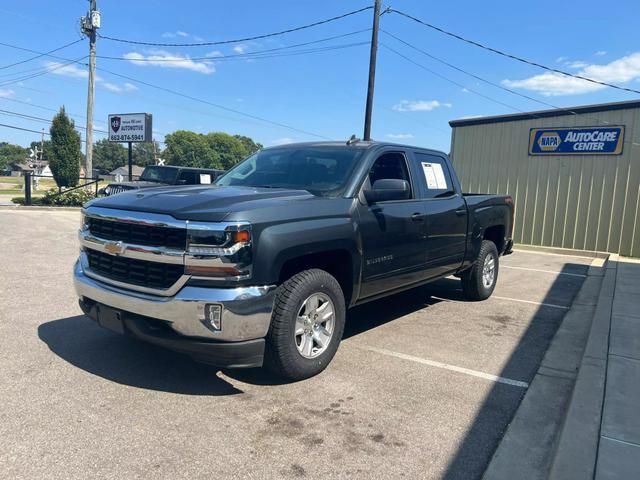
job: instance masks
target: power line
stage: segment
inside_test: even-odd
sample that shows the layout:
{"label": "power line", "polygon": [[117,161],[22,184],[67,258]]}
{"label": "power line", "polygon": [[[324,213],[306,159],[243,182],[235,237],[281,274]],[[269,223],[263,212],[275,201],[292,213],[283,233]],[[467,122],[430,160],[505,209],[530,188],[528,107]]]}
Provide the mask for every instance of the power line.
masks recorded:
{"label": "power line", "polygon": [[326,19],[312,23],[276,32],[237,39],[192,43],[165,43],[138,41],[107,36],[99,34],[100,38],[107,40],[136,45],[163,47],[186,47],[209,46],[229,44],[245,42],[278,36],[314,27],[335,21],[372,9],[372,6],[367,6],[347,13]]}
{"label": "power line", "polygon": [[[125,75],[121,74],[102,68],[97,67],[97,70],[119,77],[127,79],[133,82],[153,88],[201,103],[212,106],[216,108],[234,113],[238,115],[257,120],[283,128],[310,136],[327,140],[332,140],[328,137],[288,125],[280,122],[274,121],[255,115],[250,114],[228,107],[173,90],[168,88],[156,85]],[[83,64],[78,60],[73,60],[55,55],[45,55],[65,62]],[[33,53],[43,53],[29,49],[0,42],[1,45],[16,49],[30,51]],[[50,70],[41,74],[51,73]],[[59,65],[60,68],[65,65]]]}
{"label": "power line", "polygon": [[[54,122],[52,120],[41,117],[34,116],[18,112],[16,112],[0,109],[0,114],[3,114],[29,120],[45,122],[50,124]],[[94,131],[101,133],[108,134],[106,130],[94,129]],[[75,124],[75,127],[84,130],[87,128]]]}
{"label": "power line", "polygon": [[[29,132],[38,134],[40,135],[44,133],[41,131],[34,130],[15,126],[0,123],[0,127],[3,127],[17,130]],[[45,135],[51,135],[48,133],[44,132]]]}
{"label": "power line", "polygon": [[485,99],[522,113],[528,113],[518,108],[498,100],[481,93],[443,75],[406,56],[403,54],[383,43],[381,43],[382,46],[402,58],[420,68],[444,80],[468,91]]}
{"label": "power line", "polygon": [[[595,116],[576,112],[569,108],[559,107],[518,92],[512,90],[485,79],[477,75],[467,71],[434,56],[427,52],[416,47],[394,35],[388,32],[382,31],[387,35],[395,39],[409,47],[419,52],[456,70],[466,74],[483,82],[506,91],[510,93],[547,106],[560,111],[564,111],[574,116],[582,115],[604,125],[610,125],[610,123]],[[385,45],[381,44],[386,48],[392,51],[406,60],[421,68],[450,82],[462,87],[466,90],[480,96],[493,102],[501,104],[533,118],[541,118],[533,112],[527,112],[505,103],[501,102],[462,85],[418,63]],[[640,144],[632,140],[623,142],[632,144],[637,147]]]}
{"label": "power line", "polygon": [[252,119],[257,120],[283,128],[310,136],[327,140],[332,140],[328,137],[324,136],[279,122],[270,120],[256,115],[250,114],[203,99],[186,94],[164,87],[152,84],[132,77],[107,70],[103,68],[99,68],[97,70],[122,78],[156,89],[198,102],[205,104]]}
{"label": "power line", "polygon": [[525,64],[537,67],[545,70],[592,83],[628,92],[640,94],[640,90],[625,87],[597,80],[580,75],[574,74],[538,63],[485,45],[476,41],[468,39],[457,34],[453,33],[400,11],[391,8],[386,9],[391,13],[396,13],[434,30],[454,38],[483,49]]}
{"label": "power line", "polygon": [[64,45],[51,50],[45,53],[39,54],[35,56],[21,61],[6,65],[0,67],[0,71],[15,66],[26,63],[39,58],[61,50],[69,47],[78,43],[84,39],[79,39]]}
{"label": "power line", "polygon": [[449,62],[435,56],[424,50],[419,48],[412,44],[382,29],[382,32],[416,51],[451,68],[474,78],[482,82],[510,93],[551,108],[566,111],[577,116],[578,114],[570,109],[571,108],[560,107],[522,93],[513,90],[486,79],[478,75],[463,69]]}
{"label": "power line", "polygon": [[63,68],[72,64],[77,64],[82,62],[80,61],[88,57],[86,56],[74,60],[70,60],[65,63],[60,64],[52,67],[48,67],[44,69],[39,72],[5,81],[0,84],[0,86],[5,86],[14,84],[53,72],[59,69]]}
{"label": "power line", "polygon": [[[244,59],[248,57],[258,56],[269,53],[305,46],[321,43],[336,39],[343,38],[372,30],[370,29],[363,29],[339,35],[322,38],[317,40],[280,47],[229,55],[208,56],[200,57],[185,57],[184,61],[203,61],[207,60],[216,62],[228,59]],[[135,62],[173,62],[181,60],[181,58],[161,58],[153,59],[147,58],[133,59],[122,57],[97,55],[97,58],[111,60],[115,60]]]}

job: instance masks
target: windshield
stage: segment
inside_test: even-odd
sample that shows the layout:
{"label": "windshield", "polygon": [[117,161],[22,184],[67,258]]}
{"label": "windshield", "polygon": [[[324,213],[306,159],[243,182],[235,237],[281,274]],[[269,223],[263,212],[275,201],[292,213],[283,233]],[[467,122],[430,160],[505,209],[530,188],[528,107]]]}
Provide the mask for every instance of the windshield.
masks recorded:
{"label": "windshield", "polygon": [[258,152],[236,166],[215,182],[217,186],[244,186],[274,188],[285,188],[306,190],[315,195],[330,196],[338,196],[344,188],[358,160],[364,154],[364,149],[349,147],[296,147],[269,149]]}
{"label": "windshield", "polygon": [[147,166],[144,170],[139,180],[146,181],[164,183],[172,184],[176,182],[175,181],[178,171],[178,169],[169,167],[157,166]]}

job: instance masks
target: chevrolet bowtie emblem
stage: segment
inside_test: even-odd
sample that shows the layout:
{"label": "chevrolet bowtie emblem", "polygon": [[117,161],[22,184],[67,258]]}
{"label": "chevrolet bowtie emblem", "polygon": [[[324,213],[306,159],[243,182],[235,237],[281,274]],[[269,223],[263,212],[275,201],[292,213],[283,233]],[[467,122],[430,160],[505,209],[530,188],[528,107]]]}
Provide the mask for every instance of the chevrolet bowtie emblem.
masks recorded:
{"label": "chevrolet bowtie emblem", "polygon": [[119,242],[109,242],[104,244],[104,250],[109,254],[118,256],[124,253],[125,248],[123,244],[124,243],[117,241]]}

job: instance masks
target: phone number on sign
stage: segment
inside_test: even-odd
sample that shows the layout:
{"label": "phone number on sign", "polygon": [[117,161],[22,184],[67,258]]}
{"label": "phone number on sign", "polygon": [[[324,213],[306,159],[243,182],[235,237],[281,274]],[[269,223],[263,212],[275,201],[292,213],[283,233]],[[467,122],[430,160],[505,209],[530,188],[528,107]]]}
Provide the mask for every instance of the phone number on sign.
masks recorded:
{"label": "phone number on sign", "polygon": [[142,134],[110,134],[109,140],[113,142],[144,142],[146,137]]}

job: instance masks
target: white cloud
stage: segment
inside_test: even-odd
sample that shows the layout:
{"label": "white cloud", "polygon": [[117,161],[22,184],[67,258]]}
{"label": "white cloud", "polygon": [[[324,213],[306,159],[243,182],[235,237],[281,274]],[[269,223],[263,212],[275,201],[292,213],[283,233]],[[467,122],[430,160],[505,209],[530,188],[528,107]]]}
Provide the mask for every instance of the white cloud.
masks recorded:
{"label": "white cloud", "polygon": [[570,61],[572,62],[567,62],[565,65],[570,68],[575,69],[580,69],[585,67],[589,64],[583,61]]}
{"label": "white cloud", "polygon": [[564,56],[561,56],[556,59],[556,63],[566,63],[564,62],[568,61],[568,57]]}
{"label": "white cloud", "polygon": [[13,90],[9,89],[4,89],[0,88],[0,98],[4,98],[11,97],[15,95],[15,93]]}
{"label": "white cloud", "polygon": [[130,92],[138,90],[138,87],[131,83],[127,82],[125,83],[124,84],[124,90]]}
{"label": "white cloud", "polygon": [[101,82],[100,85],[106,89],[114,93],[120,93],[123,91],[123,87],[120,86],[110,82]]}
{"label": "white cloud", "polygon": [[609,52],[602,50],[595,52],[594,55],[599,56],[603,56],[607,54]]}
{"label": "white cloud", "polygon": [[410,139],[414,138],[413,134],[407,133],[401,133],[397,134],[386,134],[386,137],[393,139]]}
{"label": "white cloud", "polygon": [[462,92],[464,93],[468,93],[469,91],[466,87],[464,88],[462,88]]}
{"label": "white cloud", "polygon": [[[516,80],[504,79],[501,84],[511,88],[517,88],[534,91],[546,96],[574,95],[588,93],[603,89],[605,86],[555,73],[548,72],[524,79]],[[603,65],[593,64],[582,67],[576,74],[599,81],[610,83],[623,83],[640,79],[640,52],[636,52]]]}
{"label": "white cloud", "polygon": [[239,44],[233,48],[233,51],[238,54],[244,54],[247,49],[247,45],[241,44]]}
{"label": "white cloud", "polygon": [[285,137],[281,138],[275,139],[271,141],[271,145],[282,145],[291,143],[295,143],[295,139],[288,137]]}
{"label": "white cloud", "polygon": [[176,34],[172,32],[164,32],[161,36],[164,38],[175,38],[176,36]]}
{"label": "white cloud", "polygon": [[215,72],[215,68],[211,62],[207,61],[194,61],[189,57],[162,51],[157,51],[145,56],[137,52],[126,53],[123,57],[127,59],[132,63],[142,66],[157,66],[165,68],[173,68],[184,69],[194,71],[199,73],[208,74]]}
{"label": "white cloud", "polygon": [[58,62],[45,62],[45,66],[46,66],[50,73],[69,77],[74,78],[88,78],[88,72],[85,68],[81,68],[74,64],[70,64],[66,65],[62,63]]}
{"label": "white cloud", "polygon": [[407,100],[402,100],[401,102],[393,106],[393,110],[402,112],[413,111],[431,111],[437,108],[442,107],[446,107],[450,108],[452,105],[449,103],[442,103],[437,100],[415,100],[411,101]]}
{"label": "white cloud", "polygon": [[217,50],[205,54],[206,57],[210,57],[212,58],[224,56],[224,55],[221,51]]}
{"label": "white cloud", "polygon": [[164,38],[171,38],[182,37],[184,38],[189,37],[189,33],[182,31],[178,30],[174,32],[164,32],[161,36]]}
{"label": "white cloud", "polygon": [[178,30],[177,32],[176,30],[176,35],[180,36],[181,37],[188,37],[189,35],[189,34],[183,31]]}

